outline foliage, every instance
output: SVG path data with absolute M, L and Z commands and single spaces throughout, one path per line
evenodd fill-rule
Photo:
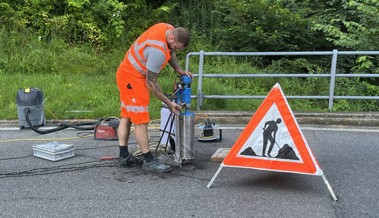
M 298 12 L 311 21 L 311 30 L 319 33 L 336 48 L 350 50 L 356 50 L 360 51 L 365 50 L 379 50 L 379 42 L 377 39 L 379 32 L 379 0 L 334 0 L 314 1 L 308 0 L 300 2 L 300 8 L 304 8 L 301 10 L 297 10 L 299 7 L 298 1 L 290 0 L 285 0 L 287 6 Z M 344 68 L 344 71 L 351 71 L 347 69 L 352 69 L 353 71 L 369 73 L 379 73 L 378 58 L 374 58 L 369 56 L 360 56 L 362 57 L 357 57 L 356 62 Z M 379 85 L 379 80 L 372 80 L 373 84 Z
M 191 33 L 191 43 L 188 49 L 178 54 L 182 67 L 187 53 L 191 51 L 329 51 L 333 49 L 344 50 L 379 50 L 379 43 L 377 39 L 379 28 L 379 0 L 302 0 L 159 0 L 155 1 L 133 0 L 3 0 L 0 4 L 0 73 L 2 88 L 0 95 L 1 101 L 5 107 L 4 114 L 10 114 L 13 106 L 15 89 L 31 85 L 39 86 L 54 96 L 61 96 L 61 102 L 50 96 L 46 104 L 55 111 L 68 117 L 83 116 L 89 117 L 118 114 L 117 90 L 114 81 L 114 73 L 130 45 L 145 29 L 157 22 L 165 22 L 188 28 Z M 330 71 L 330 57 L 273 57 L 238 57 L 227 59 L 223 57 L 206 58 L 206 73 L 293 73 L 316 74 Z M 329 80 L 325 78 L 241 78 L 231 79 L 223 78 L 204 80 L 204 92 L 211 95 L 242 95 L 249 94 L 265 95 L 275 83 L 279 82 L 287 95 L 328 95 Z M 336 95 L 379 95 L 379 79 L 362 77 L 357 79 L 340 78 L 336 80 Z M 375 74 L 379 73 L 379 60 L 377 56 L 358 55 L 353 57 L 338 56 L 338 73 L 354 73 Z M 256 108 L 261 100 L 244 99 L 240 100 L 206 99 L 204 109 L 247 109 Z M 377 101 L 364 101 L 336 100 L 333 110 L 374 111 L 379 109 Z M 325 110 L 327 102 L 323 100 L 289 100 L 295 110 Z M 175 75 L 167 67 L 162 73 L 160 82 L 165 92 L 171 91 Z M 86 111 L 89 107 L 95 112 L 83 115 L 65 113 L 68 107 Z M 152 110 L 158 111 L 161 103 L 152 97 Z M 196 75 L 198 67 L 195 59 L 188 67 Z M 196 79 L 192 87 L 198 86 Z M 14 90 L 7 93 L 3 90 Z M 109 101 L 113 103 L 103 104 Z
M 42 41 L 48 42 L 56 38 L 60 38 L 72 45 L 88 43 L 97 48 L 110 48 L 116 44 L 127 47 L 141 32 L 154 23 L 161 22 L 169 22 L 177 26 L 183 26 L 189 28 L 195 37 L 202 37 L 212 44 L 215 50 L 234 51 L 276 51 L 319 50 L 323 48 L 331 49 L 334 45 L 340 48 L 363 50 L 373 50 L 378 49 L 379 43 L 376 39 L 379 29 L 378 0 L 326 0 L 320 1 L 268 0 L 163 0 L 150 2 L 142 0 L 62 0 L 36 0 L 16 1 L 4 0 L 0 5 L 0 20 L 9 32 L 17 30 L 24 31 L 30 27 Z
M 288 9 L 284 8 L 279 5 L 272 5 L 267 1 L 258 0 L 254 1 L 244 1 L 236 7 L 237 1 L 233 1 L 231 5 L 225 4 L 221 4 L 220 10 L 222 14 L 222 28 L 214 30 L 220 38 L 215 39 L 224 42 L 227 50 L 256 51 L 265 51 L 269 50 L 278 51 L 288 50 L 292 51 L 301 50 L 308 50 L 309 44 L 312 40 L 309 38 L 306 21 L 296 14 L 291 13 Z
M 307 21 L 302 19 L 299 15 L 290 11 L 278 4 L 272 4 L 268 1 L 262 0 L 244 0 L 240 1 L 232 0 L 224 1 L 218 0 L 214 1 L 206 0 L 199 1 L 192 0 L 188 1 L 181 1 L 177 4 L 174 11 L 179 21 L 199 35 L 206 35 L 209 40 L 216 46 L 214 50 L 233 51 L 263 51 L 272 50 L 276 51 L 289 50 L 303 50 L 314 49 L 312 42 L 312 36 L 309 31 Z M 194 8 L 199 8 L 199 10 L 191 10 Z
M 340 1 L 333 0 L 325 2 L 328 4 L 318 5 L 319 9 L 324 11 L 314 16 L 314 22 L 313 29 L 317 31 L 322 31 L 326 36 L 327 40 L 333 43 L 333 45 L 349 49 L 360 50 L 374 50 L 379 48 L 379 43 L 376 36 L 379 34 L 379 19 L 378 15 L 379 11 L 379 1 L 375 0 Z
M 19 29 L 23 30 L 30 28 L 34 30 L 39 38 L 45 42 L 49 42 L 54 39 L 59 38 L 64 39 L 66 43 L 72 45 L 85 43 L 89 43 L 95 48 L 100 49 L 112 45 L 117 42 L 129 44 L 146 28 L 154 22 L 168 16 L 171 8 L 164 6 L 155 8 L 148 4 L 142 0 L 123 1 L 113 0 L 96 0 L 92 1 L 86 0 L 29 0 L 17 2 L 7 0 L 0 4 L 1 13 L 0 16 L 0 21 L 7 23 L 6 27 L 10 32 L 15 29 Z

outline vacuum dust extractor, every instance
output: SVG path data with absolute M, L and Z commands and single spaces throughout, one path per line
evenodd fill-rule
M 45 134 L 50 133 L 68 128 L 73 128 L 81 130 L 95 130 L 94 137 L 97 140 L 117 140 L 117 127 L 119 122 L 118 118 L 101 119 L 95 122 L 74 122 L 72 123 L 60 122 L 57 127 L 43 130 L 39 129 L 40 126 L 45 126 L 46 123 L 44 109 L 44 94 L 42 90 L 37 88 L 29 87 L 24 89 L 20 89 L 17 91 L 16 102 L 17 106 L 18 118 L 20 129 L 29 128 L 36 132 L 40 134 Z
M 41 89 L 30 87 L 30 88 L 20 89 L 17 92 L 16 100 L 17 106 L 18 118 L 20 129 L 23 129 L 30 126 L 33 127 L 45 126 L 44 103 L 44 95 Z

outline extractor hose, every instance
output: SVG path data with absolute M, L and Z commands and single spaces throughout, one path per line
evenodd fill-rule
M 31 129 L 36 132 L 40 134 L 45 134 L 54 132 L 62 130 L 70 127 L 73 128 L 84 130 L 94 130 L 95 122 L 86 122 L 76 123 L 74 126 L 73 124 L 61 123 L 59 127 L 52 129 L 41 131 L 43 130 L 38 130 L 38 128 L 34 127 L 31 122 L 29 118 L 30 108 L 25 108 L 24 110 L 26 121 Z M 89 126 L 90 124 L 90 127 L 80 127 L 83 126 Z

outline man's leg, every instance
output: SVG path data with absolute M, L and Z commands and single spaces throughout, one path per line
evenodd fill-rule
M 135 127 L 135 136 L 138 144 L 143 154 L 150 152 L 148 136 L 148 128 L 147 130 L 148 124 L 136 124 Z
M 142 164 L 142 160 L 135 157 L 129 153 L 128 146 L 128 142 L 130 134 L 131 122 L 129 118 L 121 118 L 121 120 L 118 128 L 118 132 L 119 150 L 120 150 L 119 157 L 119 165 L 125 167 L 134 166 L 138 164 Z
M 172 169 L 169 165 L 162 163 L 158 162 L 154 157 L 150 150 L 149 144 L 148 133 L 148 124 L 136 124 L 135 127 L 135 136 L 138 144 L 143 154 L 144 158 L 143 165 L 143 169 L 146 170 L 154 172 L 158 172 L 162 173 L 164 172 L 168 172 Z
M 263 137 L 263 144 L 262 155 L 263 157 L 267 156 L 265 155 L 266 151 L 266 147 L 268 142 L 268 139 L 265 134 Z
M 271 157 L 271 152 L 274 146 L 275 140 L 273 139 L 271 139 L 270 142 L 271 143 L 268 151 L 268 156 Z
M 130 133 L 131 123 L 130 119 L 128 118 L 121 118 L 118 129 L 118 136 L 119 146 L 128 146 L 128 141 Z

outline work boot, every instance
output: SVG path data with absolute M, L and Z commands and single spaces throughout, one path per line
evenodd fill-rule
M 165 173 L 171 171 L 171 167 L 168 165 L 160 162 L 155 159 L 154 159 L 149 162 L 143 161 L 142 169 L 146 170 L 147 171 L 155 172 L 160 173 Z
M 140 165 L 143 163 L 143 159 L 138 157 L 136 157 L 131 154 L 129 154 L 129 156 L 125 158 L 119 157 L 118 161 L 120 166 L 123 167 L 131 167 L 135 166 Z

